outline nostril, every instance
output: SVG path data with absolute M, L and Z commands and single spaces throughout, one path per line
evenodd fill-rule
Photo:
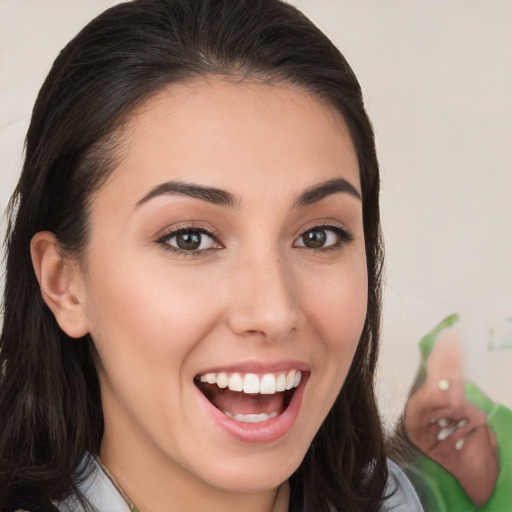
M 253 309 L 232 311 L 228 319 L 228 324 L 230 328 L 235 334 L 253 339 L 260 337 L 268 341 L 274 342 L 289 336 L 298 329 L 298 316 L 295 312 L 275 311 L 272 313 L 266 313 L 261 307 L 260 310 Z
M 281 268 L 281 262 L 275 263 L 275 255 L 266 254 L 258 256 L 258 261 L 246 261 L 243 267 L 243 276 L 234 277 L 233 281 L 238 283 L 230 296 L 230 306 L 227 312 L 227 318 L 230 329 L 235 333 L 253 338 L 260 336 L 272 341 L 282 338 L 297 328 L 299 317 L 299 298 L 294 289 L 296 279 L 290 282 L 287 276 L 289 270 Z

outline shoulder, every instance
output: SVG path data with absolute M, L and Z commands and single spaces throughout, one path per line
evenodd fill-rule
M 386 497 L 383 503 L 383 512 L 424 512 L 416 492 L 405 474 L 396 463 L 388 459 L 388 467 L 389 475 L 385 493 Z
M 79 490 L 90 505 L 92 509 L 98 512 L 130 512 L 129 508 L 108 477 L 103 471 L 93 456 L 87 453 L 82 462 L 82 478 L 76 481 L 77 486 Z M 57 504 L 57 508 L 59 512 L 86 512 L 76 497 L 71 497 L 66 500 Z

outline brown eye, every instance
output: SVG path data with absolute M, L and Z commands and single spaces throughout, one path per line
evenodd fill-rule
M 176 235 L 175 238 L 177 247 L 183 250 L 197 250 L 201 245 L 202 237 L 200 233 L 196 232 L 185 232 Z
M 294 244 L 295 247 L 300 247 L 312 249 L 324 249 L 333 248 L 341 246 L 345 243 L 352 241 L 352 236 L 349 232 L 342 228 L 337 226 L 323 226 L 308 230 L 301 235 Z
M 168 234 L 159 241 L 166 245 L 170 249 L 174 249 L 178 251 L 191 252 L 199 252 L 214 248 L 219 248 L 219 245 L 216 241 L 213 236 L 203 229 L 183 228 Z
M 301 237 L 304 246 L 311 248 L 319 248 L 324 246 L 327 240 L 327 233 L 323 230 L 314 230 L 304 233 Z

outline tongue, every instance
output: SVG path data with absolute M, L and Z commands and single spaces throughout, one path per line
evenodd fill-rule
M 249 394 L 239 392 L 235 392 L 228 389 L 221 389 L 215 385 L 201 386 L 202 391 L 213 404 L 219 409 L 234 414 L 262 414 L 260 413 L 270 414 L 274 412 L 281 413 L 284 409 L 284 393 L 276 393 L 271 395 Z

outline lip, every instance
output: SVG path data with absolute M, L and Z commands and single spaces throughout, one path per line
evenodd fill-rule
M 200 371 L 197 375 L 203 375 L 207 373 L 218 373 L 222 372 L 231 373 L 251 373 L 260 374 L 286 372 L 292 370 L 299 370 L 304 373 L 310 373 L 310 367 L 306 362 L 290 360 L 288 361 L 281 361 L 272 363 L 254 362 L 245 362 L 222 366 L 211 367 L 205 370 Z
M 200 405 L 216 427 L 233 439 L 246 444 L 266 444 L 278 441 L 290 431 L 295 423 L 300 411 L 304 394 L 310 374 L 308 370 L 301 370 L 303 374 L 299 385 L 294 392 L 290 402 L 284 412 L 276 417 L 260 423 L 252 423 L 240 422 L 230 418 L 214 406 L 196 386 L 194 385 Z M 236 365 L 237 372 L 250 371 L 256 373 L 270 373 L 293 368 L 298 369 L 308 365 L 294 363 L 290 366 L 281 364 L 277 365 L 280 369 L 270 370 L 271 366 L 265 365 L 262 372 L 263 366 L 257 365 L 249 365 L 247 370 L 243 370 L 244 365 Z M 227 367 L 222 367 L 222 370 L 212 368 L 210 371 L 232 371 Z M 259 367 L 259 371 L 255 370 Z

